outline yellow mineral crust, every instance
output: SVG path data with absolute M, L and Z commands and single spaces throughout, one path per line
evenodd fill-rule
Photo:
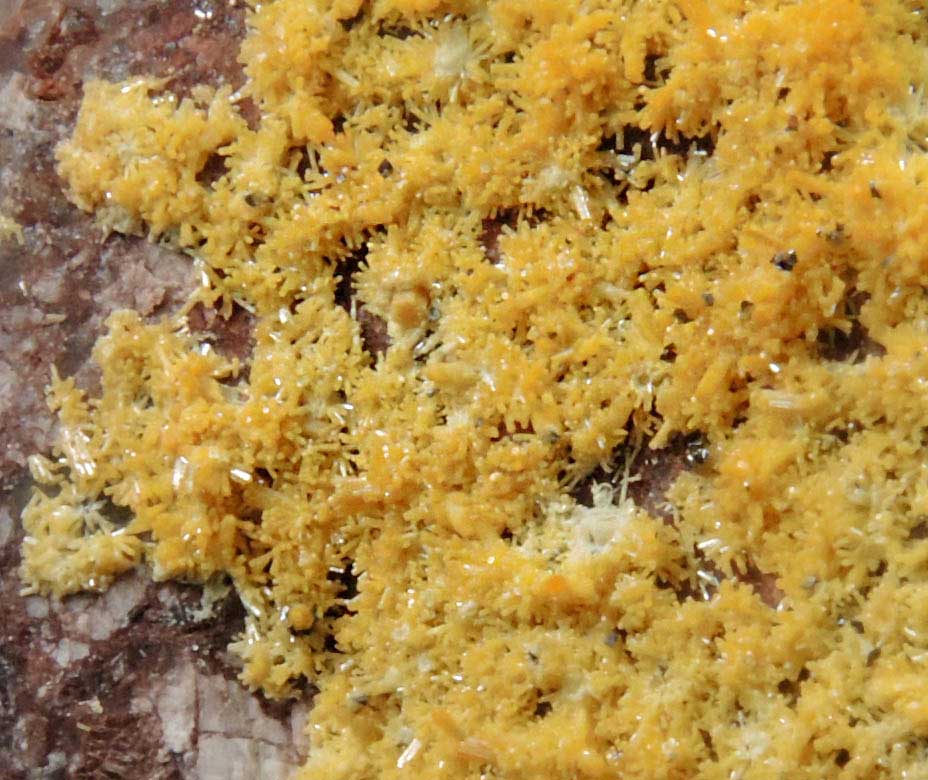
M 283 697 L 303 675 L 319 687 L 309 726 L 312 748 L 302 777 L 353 780 L 400 778 L 805 780 L 928 777 L 928 476 L 924 451 L 928 421 L 928 211 L 927 24 L 921 4 L 907 0 L 487 0 L 274 0 L 253 5 L 240 55 L 249 80 L 240 94 L 199 88 L 181 101 L 156 80 L 88 84 L 76 128 L 57 156 L 74 201 L 111 227 L 171 242 L 200 263 L 204 284 L 191 301 L 255 313 L 255 348 L 245 367 L 221 356 L 180 318 L 149 324 L 131 312 L 116 313 L 96 348 L 103 389 L 92 398 L 57 377 L 49 394 L 62 426 L 54 458 L 33 458 L 37 490 L 24 515 L 23 576 L 30 590 L 60 594 L 101 587 L 144 561 L 158 578 L 231 578 L 250 616 L 235 645 L 246 684 Z M 669 522 L 598 486 L 590 508 L 569 497 L 576 482 L 639 446 L 656 448 L 699 430 L 709 454 L 673 484 Z M 359 305 L 386 323 L 392 345 L 377 361 L 364 347 L 358 323 L 334 298 L 349 257 L 364 259 L 351 281 Z M 487 218 L 505 221 L 493 258 L 480 243 Z M 350 561 L 359 592 L 347 601 L 336 576 Z M 754 591 L 746 571 L 776 583 L 774 599 Z M 132 513 L 126 526 L 109 520 L 107 501 Z M 220 157 L 225 173 L 212 183 L 199 174 Z M 249 125 L 237 107 L 247 97 L 261 112 Z

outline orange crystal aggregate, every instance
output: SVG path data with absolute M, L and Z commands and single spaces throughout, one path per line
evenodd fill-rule
M 487 0 L 275 0 L 253 5 L 240 55 L 249 81 L 239 93 L 200 87 L 181 101 L 156 80 L 88 84 L 76 129 L 57 156 L 74 201 L 114 230 L 145 233 L 189 253 L 203 274 L 191 305 L 244 306 L 255 315 L 255 347 L 246 367 L 224 357 L 191 332 L 183 315 L 149 324 L 130 311 L 114 314 L 93 355 L 103 370 L 100 393 L 90 396 L 57 377 L 49 393 L 62 425 L 56 456 L 31 461 L 39 485 L 26 512 L 23 575 L 31 590 L 59 595 L 103 587 L 144 562 L 157 578 L 230 578 L 249 613 L 244 633 L 233 645 L 247 685 L 284 697 L 303 676 L 317 685 L 304 778 L 607 778 L 741 780 L 928 777 L 928 460 L 928 105 L 925 98 L 928 23 L 921 3 L 898 0 Z M 606 486 L 594 487 L 592 506 L 578 505 L 570 488 L 639 445 L 656 449 L 699 430 L 709 455 L 673 483 L 666 523 Z M 348 258 L 367 252 L 351 283 L 367 311 L 386 322 L 392 345 L 378 360 L 365 350 L 357 320 L 334 300 Z M 486 219 L 505 221 L 493 259 L 480 242 Z M 358 594 L 346 602 L 333 575 L 352 561 Z M 775 583 L 776 599 L 763 598 L 743 574 L 754 570 Z M 106 500 L 132 513 L 119 527 L 102 511 Z M 199 174 L 219 156 L 225 173 L 211 184 Z M 261 116 L 249 125 L 238 108 L 248 98 Z

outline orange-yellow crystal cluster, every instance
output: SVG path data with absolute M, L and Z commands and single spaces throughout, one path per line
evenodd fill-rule
M 178 318 L 149 324 L 130 311 L 114 315 L 96 349 L 103 389 L 93 398 L 61 379 L 50 390 L 62 431 L 55 458 L 32 460 L 40 486 L 25 513 L 24 577 L 34 590 L 61 594 L 98 587 L 145 561 L 158 578 L 231 578 L 249 613 L 245 633 L 234 645 L 246 684 L 283 696 L 302 675 L 317 683 L 306 778 L 508 778 L 898 779 L 928 777 L 928 472 L 924 450 L 928 429 L 928 21 L 915 0 L 275 0 L 253 5 L 240 55 L 249 81 L 240 93 L 201 87 L 181 101 L 156 80 L 89 84 L 73 138 L 57 152 L 74 201 L 119 231 L 145 231 L 190 253 L 204 277 L 195 301 L 254 312 L 255 348 L 245 367 L 220 355 Z M 708 458 L 678 478 L 669 493 L 669 523 L 600 485 L 589 508 L 570 498 L 570 486 L 641 442 L 654 449 L 698 430 L 706 437 Z M 334 300 L 349 258 L 364 257 L 350 284 L 368 312 L 386 321 L 392 345 L 378 361 L 364 348 L 357 320 Z M 480 241 L 485 219 L 509 219 L 489 259 Z M 776 577 L 778 603 L 755 592 L 744 572 Z M 347 601 L 335 574 L 352 561 L 358 595 Z M 101 507 L 107 500 L 132 512 L 129 524 L 117 525 Z M 225 172 L 214 182 L 200 174 L 219 157 Z M 246 98 L 259 109 L 250 124 L 239 109 Z

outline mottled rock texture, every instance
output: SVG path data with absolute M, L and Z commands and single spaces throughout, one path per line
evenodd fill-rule
M 153 584 L 143 573 L 124 578 L 103 596 L 82 596 L 59 602 L 19 595 L 19 514 L 28 494 L 27 455 L 51 449 L 55 423 L 45 406 L 44 389 L 53 366 L 91 388 L 97 380 L 88 354 L 110 311 L 127 306 L 153 318 L 178 309 L 195 282 L 190 258 L 141 238 L 104 233 L 68 201 L 54 167 L 54 146 L 71 131 L 84 80 L 94 77 L 121 79 L 145 72 L 170 78 L 169 87 L 182 94 L 197 82 L 240 84 L 243 77 L 234 56 L 244 25 L 244 11 L 233 4 L 183 0 L 0 0 L 0 212 L 23 226 L 23 243 L 0 242 L 0 779 L 15 780 L 30 778 L 155 780 L 284 778 L 298 764 L 305 744 L 302 727 L 309 700 L 272 704 L 242 689 L 224 648 L 243 625 L 241 606 L 220 584 L 205 595 L 197 585 Z M 248 352 L 250 325 L 240 312 L 230 324 L 201 311 L 192 325 L 208 331 L 231 352 Z

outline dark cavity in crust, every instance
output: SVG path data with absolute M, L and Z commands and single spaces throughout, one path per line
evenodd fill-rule
M 375 363 L 388 349 L 391 342 L 385 320 L 369 310 L 357 295 L 354 284 L 354 276 L 366 262 L 367 247 L 363 246 L 336 263 L 335 273 L 337 280 L 335 291 L 335 302 L 358 321 L 363 348 L 368 352 Z
M 616 448 L 610 469 L 597 468 L 573 488 L 571 495 L 579 504 L 593 506 L 592 491 L 595 484 L 610 484 L 619 496 L 627 472 L 626 495 L 638 506 L 670 526 L 675 527 L 674 508 L 667 499 L 667 493 L 682 472 L 711 466 L 711 450 L 705 436 L 698 431 L 687 435 L 675 435 L 664 448 L 651 449 L 646 442 L 636 448 L 626 444 Z M 681 601 L 691 598 L 711 598 L 716 589 L 710 580 L 696 576 L 697 570 L 719 582 L 726 576 L 699 548 L 693 548 L 690 555 L 694 568 L 689 579 L 671 583 L 658 583 L 665 587 L 673 588 Z M 778 606 L 784 595 L 777 585 L 777 574 L 761 570 L 750 560 L 742 572 L 736 565 L 733 572 L 736 579 L 751 586 L 764 603 L 773 609 Z
M 188 312 L 187 321 L 191 332 L 207 341 L 219 354 L 229 359 L 237 358 L 247 371 L 246 361 L 250 359 L 254 346 L 254 316 L 238 304 L 233 304 L 231 314 L 226 318 L 215 308 L 208 308 L 201 304 L 197 304 Z
M 820 358 L 830 361 L 861 363 L 868 357 L 881 357 L 887 353 L 885 347 L 873 339 L 866 328 L 860 320 L 860 311 L 869 298 L 868 294 L 852 290 L 845 298 L 842 304 L 844 316 L 851 324 L 849 329 L 834 327 L 825 328 L 818 333 L 817 342 Z

